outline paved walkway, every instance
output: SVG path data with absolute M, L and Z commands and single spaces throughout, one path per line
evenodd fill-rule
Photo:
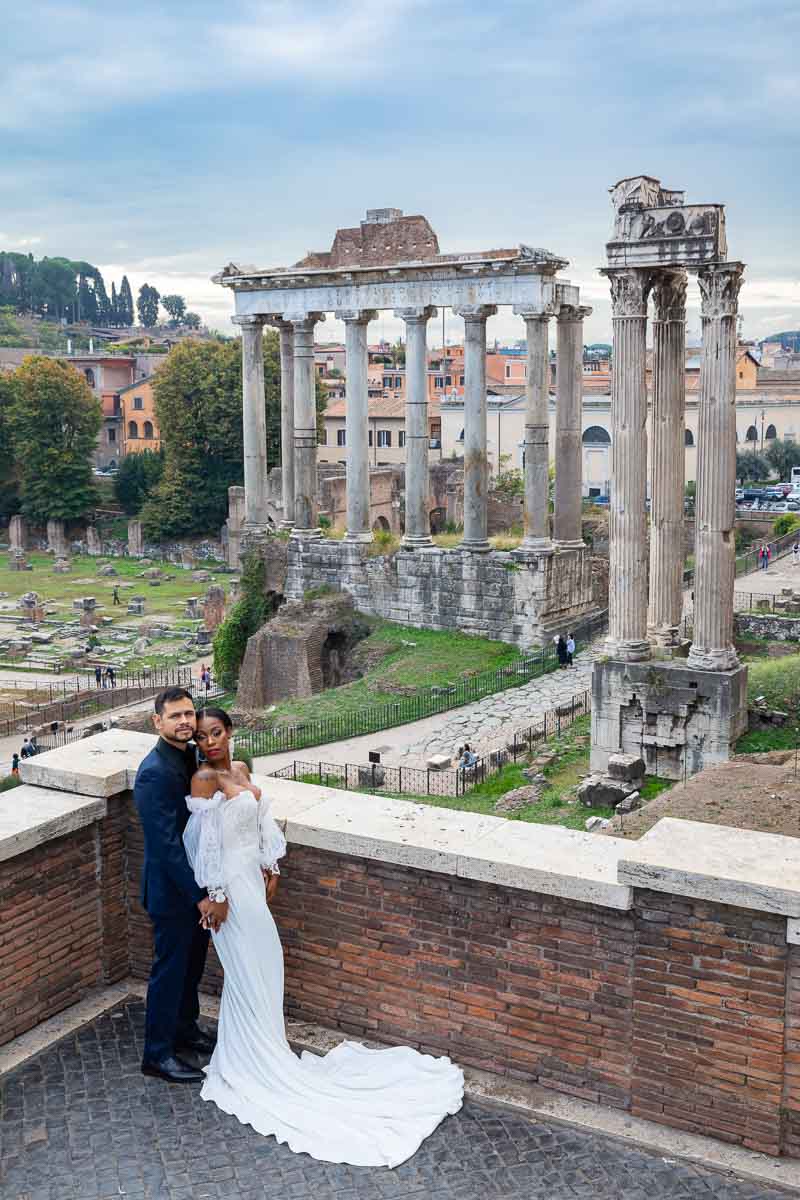
M 575 666 L 539 677 L 524 685 L 491 695 L 477 702 L 391 729 L 305 749 L 278 753 L 255 759 L 255 770 L 267 774 L 298 761 L 360 764 L 368 762 L 368 751 L 379 751 L 385 765 L 424 768 L 426 758 L 435 753 L 453 754 L 467 741 L 481 755 L 504 743 L 514 731 L 525 729 L 535 723 L 544 712 L 552 710 L 591 687 L 591 671 L 593 659 L 602 641 L 602 637 L 576 657 Z
M 787 1193 L 669 1160 L 593 1132 L 540 1121 L 468 1101 L 458 1115 L 446 1119 L 410 1161 L 393 1170 L 320 1163 L 261 1136 L 200 1098 L 198 1087 L 170 1086 L 140 1074 L 144 1008 L 139 1000 L 129 1000 L 8 1074 L 0 1086 L 0 1195 L 6 1200 L 254 1200 L 545 1200 L 779 1200 Z

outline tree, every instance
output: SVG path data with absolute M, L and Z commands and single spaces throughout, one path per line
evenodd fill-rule
M 149 449 L 138 453 L 130 453 L 122 460 L 114 478 L 114 492 L 117 500 L 127 515 L 136 515 L 159 483 L 164 471 L 164 450 L 154 451 Z
M 154 328 L 158 322 L 158 309 L 160 294 L 155 288 L 146 283 L 140 288 L 137 300 L 137 310 L 140 324 L 146 328 Z
M 112 287 L 109 311 L 109 324 L 113 327 L 118 327 L 119 323 L 119 306 L 115 283 L 112 280 Z
M 170 324 L 174 327 L 182 323 L 186 310 L 186 303 L 184 298 L 177 294 L 170 294 L 161 297 L 161 304 L 171 319 Z
M 753 482 L 768 478 L 770 469 L 767 459 L 762 455 L 748 451 L 738 451 L 736 455 L 736 477 L 743 483 L 749 481 Z
M 200 328 L 201 322 L 200 315 L 194 312 L 188 311 L 183 315 L 183 324 L 189 328 L 196 329 Z
M 91 459 L 102 423 L 102 408 L 83 376 L 66 362 L 32 356 L 13 374 L 14 396 L 9 412 L 16 458 L 19 464 L 21 505 L 23 514 L 36 521 L 55 519 L 71 520 L 83 516 L 96 502 L 91 470 Z
M 129 327 L 133 325 L 134 319 L 134 310 L 132 292 L 127 276 L 123 274 L 118 297 L 118 325 L 125 327 Z
M 15 387 L 12 375 L 0 374 L 0 514 L 5 520 L 19 511 L 19 470 L 14 456 L 10 412 L 15 396 Z
M 800 466 L 800 447 L 797 443 L 775 438 L 770 444 L 766 452 L 766 458 L 769 464 L 777 473 L 780 480 L 788 480 L 790 477 L 791 467 Z

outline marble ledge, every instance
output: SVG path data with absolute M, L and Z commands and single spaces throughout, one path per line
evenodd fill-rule
M 87 796 L 108 798 L 131 788 L 140 763 L 155 745 L 157 735 L 125 730 L 111 729 L 84 739 L 79 740 L 21 761 L 20 776 L 24 783 Z
M 87 799 L 86 796 L 23 784 L 0 795 L 0 862 L 10 860 L 52 840 L 62 837 L 104 818 L 107 812 L 107 801 L 103 798 Z

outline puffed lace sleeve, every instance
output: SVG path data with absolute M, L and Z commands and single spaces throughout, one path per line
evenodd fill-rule
M 258 821 L 259 847 L 259 862 L 262 867 L 267 869 L 273 874 L 280 874 L 278 859 L 286 855 L 287 847 L 285 837 L 270 812 L 271 804 L 266 792 L 265 781 L 258 780 L 258 784 L 261 789 L 261 798 L 259 802 Z
M 222 791 L 218 791 L 210 798 L 186 796 L 186 804 L 191 814 L 183 835 L 184 846 L 198 886 L 207 888 L 210 899 L 225 900 L 225 884 L 222 859 L 222 806 L 226 798 Z

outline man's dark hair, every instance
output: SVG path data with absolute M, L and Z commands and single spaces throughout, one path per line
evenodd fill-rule
M 179 700 L 186 699 L 193 701 L 193 698 L 190 692 L 184 688 L 179 686 L 171 686 L 161 691 L 155 698 L 155 711 L 157 715 L 162 716 L 165 705 Z

